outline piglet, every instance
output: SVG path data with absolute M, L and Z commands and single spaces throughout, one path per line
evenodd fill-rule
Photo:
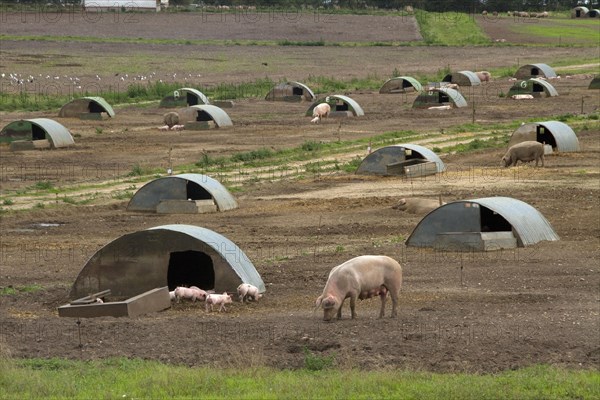
M 197 300 L 206 300 L 206 292 L 196 287 L 187 288 L 185 287 L 177 287 L 174 291 L 175 296 L 178 303 L 181 298 L 190 299 L 194 302 Z
M 251 299 L 255 301 L 262 297 L 262 293 L 261 295 L 258 288 L 250 284 L 246 283 L 242 283 L 237 287 L 237 291 L 239 299 L 239 301 L 243 303 L 246 299 L 250 300 Z
M 205 308 L 208 313 L 209 305 L 212 313 L 213 309 L 213 305 L 220 305 L 219 311 L 225 311 L 225 304 L 232 303 L 232 297 L 225 292 L 222 294 L 210 294 L 206 297 Z

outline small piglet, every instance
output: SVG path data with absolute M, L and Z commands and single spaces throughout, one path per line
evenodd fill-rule
M 222 294 L 210 294 L 206 297 L 205 308 L 208 313 L 209 305 L 212 313 L 214 305 L 220 305 L 219 311 L 225 311 L 225 304 L 232 303 L 232 297 L 225 292 Z
M 194 302 L 197 300 L 205 300 L 207 295 L 205 291 L 195 287 L 185 288 L 187 287 L 178 287 L 173 291 L 178 303 L 181 298 L 190 299 Z
M 239 301 L 243 303 L 246 299 L 250 300 L 251 299 L 255 301 L 262 297 L 262 293 L 261 295 L 258 288 L 250 284 L 246 283 L 241 283 L 237 288 L 237 290 Z

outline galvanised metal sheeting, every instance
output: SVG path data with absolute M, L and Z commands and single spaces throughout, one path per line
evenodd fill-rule
M 513 198 L 505 197 L 488 197 L 482 198 L 456 201 L 443 205 L 432 211 L 423 218 L 415 228 L 406 242 L 407 246 L 424 247 L 432 247 L 435 241 L 437 233 L 454 232 L 480 232 L 482 225 L 480 207 L 484 207 L 502 216 L 511 226 L 520 247 L 532 245 L 540 241 L 554 241 L 559 240 L 559 236 L 555 233 L 551 225 L 541 213 L 529 204 Z M 478 207 L 472 207 L 474 203 Z
M 164 200 L 188 200 L 188 195 L 187 186 L 190 181 L 206 191 L 214 201 L 217 206 L 219 211 L 223 211 L 238 208 L 237 202 L 225 187 L 218 181 L 208 176 L 200 174 L 180 174 L 156 179 L 142 186 L 134 195 L 131 199 L 127 207 L 127 211 L 155 211 L 159 203 Z
M 530 94 L 536 97 L 541 97 L 542 92 L 547 97 L 551 97 L 558 96 L 558 93 L 554 87 L 548 82 L 544 80 L 537 78 L 529 78 L 531 79 L 515 82 L 509 90 L 507 96 L 510 97 L 514 95 L 523 94 Z
M 363 116 L 364 112 L 360 105 L 356 101 L 351 98 L 347 96 L 341 95 L 330 95 L 326 97 L 316 100 L 309 108 L 306 113 L 307 116 L 312 116 L 313 109 L 319 104 L 326 102 L 326 99 L 329 98 L 329 104 L 335 103 L 331 99 L 341 100 L 344 104 L 348 106 L 348 110 L 351 111 L 354 116 Z M 336 111 L 335 107 L 332 107 L 331 111 L 334 112 Z
M 537 141 L 537 131 L 539 126 L 543 127 L 545 131 L 552 135 L 556 144 L 556 150 L 560 152 L 575 152 L 580 151 L 580 148 L 577 136 L 570 126 L 560 121 L 545 121 L 541 122 L 534 122 L 521 125 L 512 135 L 509 141 L 508 147 L 524 141 Z
M 178 90 L 180 96 L 185 95 L 187 95 L 187 92 L 191 93 L 197 98 L 204 104 L 208 104 L 210 103 L 208 98 L 203 93 L 196 89 L 192 88 L 182 88 Z
M 395 77 L 388 80 L 383 84 L 379 91 L 380 94 L 403 93 L 413 90 L 418 92 L 422 92 L 422 87 L 421 83 L 412 77 L 406 76 L 398 76 L 400 77 Z
M 50 143 L 52 147 L 59 148 L 74 145 L 74 140 L 71 134 L 67 128 L 58 122 L 54 120 L 46 118 L 35 118 L 33 119 L 28 119 L 15 121 L 5 126 L 2 130 L 2 132 L 11 130 L 11 125 L 17 125 L 25 122 L 38 127 L 44 131 L 46 138 Z M 34 140 L 31 136 L 30 140 Z
M 209 115 L 214 122 L 217 127 L 233 126 L 232 121 L 227 113 L 222 109 L 218 107 L 213 105 L 206 104 L 204 105 L 193 105 L 188 108 L 193 109 L 199 113 L 204 112 Z
M 98 110 L 93 112 L 106 112 L 109 117 L 114 117 L 115 113 L 113 109 L 103 97 L 81 97 L 73 100 L 63 106 L 59 112 L 59 117 L 75 117 L 82 113 L 90 113 L 92 109 Z
M 172 224 L 151 228 L 148 230 L 163 230 L 183 233 L 205 243 L 211 247 L 227 260 L 229 264 L 244 283 L 249 283 L 257 287 L 261 293 L 266 291 L 265 284 L 252 263 L 245 253 L 232 241 L 216 232 L 205 228 L 191 225 L 181 224 Z
M 172 291 L 175 285 L 185 284 L 192 285 L 196 283 L 191 277 L 203 279 L 212 275 L 212 281 L 208 283 L 220 294 L 224 291 L 235 293 L 237 286 L 242 283 L 250 283 L 265 292 L 265 285 L 249 258 L 237 245 L 227 238 L 209 229 L 190 225 L 163 225 L 124 235 L 110 242 L 95 253 L 87 262 L 75 280 L 69 295 L 71 299 L 78 298 L 107 289 L 111 289 L 112 295 L 118 297 L 131 297 L 158 287 L 169 286 Z M 174 270 L 186 275 L 176 281 L 169 281 L 169 274 Z M 177 257 L 183 254 L 195 256 L 185 261 Z M 204 289 L 213 289 L 208 286 L 196 285 Z M 196 256 L 200 258 L 198 262 Z
M 293 96 L 294 88 L 299 88 L 303 91 L 301 97 L 305 100 L 310 101 L 314 101 L 316 97 L 311 89 L 307 86 L 299 82 L 293 81 L 286 82 L 280 83 L 273 87 L 265 97 L 265 100 L 273 101 L 278 100 L 282 100 L 289 96 Z
M 436 166 L 438 172 L 442 172 L 446 169 L 445 165 L 438 155 L 429 149 L 419 145 L 413 144 L 400 144 L 383 147 L 377 150 L 365 157 L 355 172 L 358 174 L 381 174 L 385 175 L 387 172 L 387 165 L 400 161 L 404 158 L 404 149 L 407 149 L 419 154 L 424 160 L 435 162 Z
M 521 66 L 515 73 L 514 77 L 518 79 L 524 79 L 533 77 L 537 77 L 541 76 L 547 78 L 553 78 L 557 76 L 555 72 L 549 65 L 541 63 L 535 64 L 529 64 Z
M 477 74 L 471 71 L 465 71 L 460 71 L 448 74 L 443 78 L 442 82 L 448 82 L 455 83 L 461 86 L 474 86 L 481 85 L 481 81 L 477 75 Z
M 438 88 L 430 88 L 425 90 L 418 96 L 416 98 L 413 103 L 413 108 L 426 108 L 432 106 L 437 106 L 443 104 L 446 99 L 455 107 L 459 108 L 467 106 L 467 102 L 460 92 L 454 89 L 443 87 Z M 445 95 L 445 99 L 443 95 Z

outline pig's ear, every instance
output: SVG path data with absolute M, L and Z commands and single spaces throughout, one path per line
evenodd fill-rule
M 327 298 L 322 301 L 323 305 L 323 308 L 331 308 L 335 307 L 335 298 L 334 300 L 333 296 L 328 296 Z

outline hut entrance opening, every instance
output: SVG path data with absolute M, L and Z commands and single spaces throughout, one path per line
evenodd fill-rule
M 531 70 L 531 76 L 536 76 L 540 75 L 540 72 L 538 68 L 534 67 Z
M 555 139 L 554 137 L 549 130 L 547 130 L 544 126 L 538 125 L 536 129 L 536 141 L 545 144 L 551 145 L 553 149 L 557 149 L 557 144 Z
M 213 262 L 210 256 L 203 252 L 191 251 L 171 252 L 170 255 L 167 276 L 169 290 L 173 290 L 178 286 L 195 286 L 205 290 L 209 290 L 215 288 L 215 274 Z
M 343 102 L 339 103 L 336 103 L 335 106 L 335 111 L 348 111 L 349 109 L 349 107 L 347 103 Z
M 194 95 L 191 93 L 187 92 L 186 95 L 187 100 L 187 104 L 190 106 L 197 105 L 199 104 L 198 97 Z
M 34 124 L 31 125 L 32 136 L 32 140 L 42 140 L 46 138 L 46 135 L 44 130 L 40 127 Z
M 303 89 L 299 87 L 293 87 L 292 92 L 293 95 L 298 96 L 303 96 Z
M 485 207 L 480 207 L 480 212 L 481 232 L 497 232 L 512 231 L 512 225 L 503 217 L 499 214 Z
M 196 121 L 202 122 L 203 121 L 213 121 L 213 119 L 209 113 L 204 110 L 199 110 L 197 113 Z
M 444 103 L 448 103 L 450 102 L 450 98 L 447 94 L 442 92 L 438 92 L 438 103 L 442 104 Z
M 532 92 L 537 93 L 543 93 L 544 91 L 544 87 L 542 85 L 537 83 L 533 83 L 532 88 Z
M 99 114 L 103 112 L 105 110 L 99 104 L 93 101 L 90 101 L 88 107 L 89 112 L 92 113 L 97 113 Z
M 200 185 L 194 182 L 188 181 L 186 185 L 186 189 L 187 199 L 196 200 L 208 200 L 212 199 L 211 194 Z

